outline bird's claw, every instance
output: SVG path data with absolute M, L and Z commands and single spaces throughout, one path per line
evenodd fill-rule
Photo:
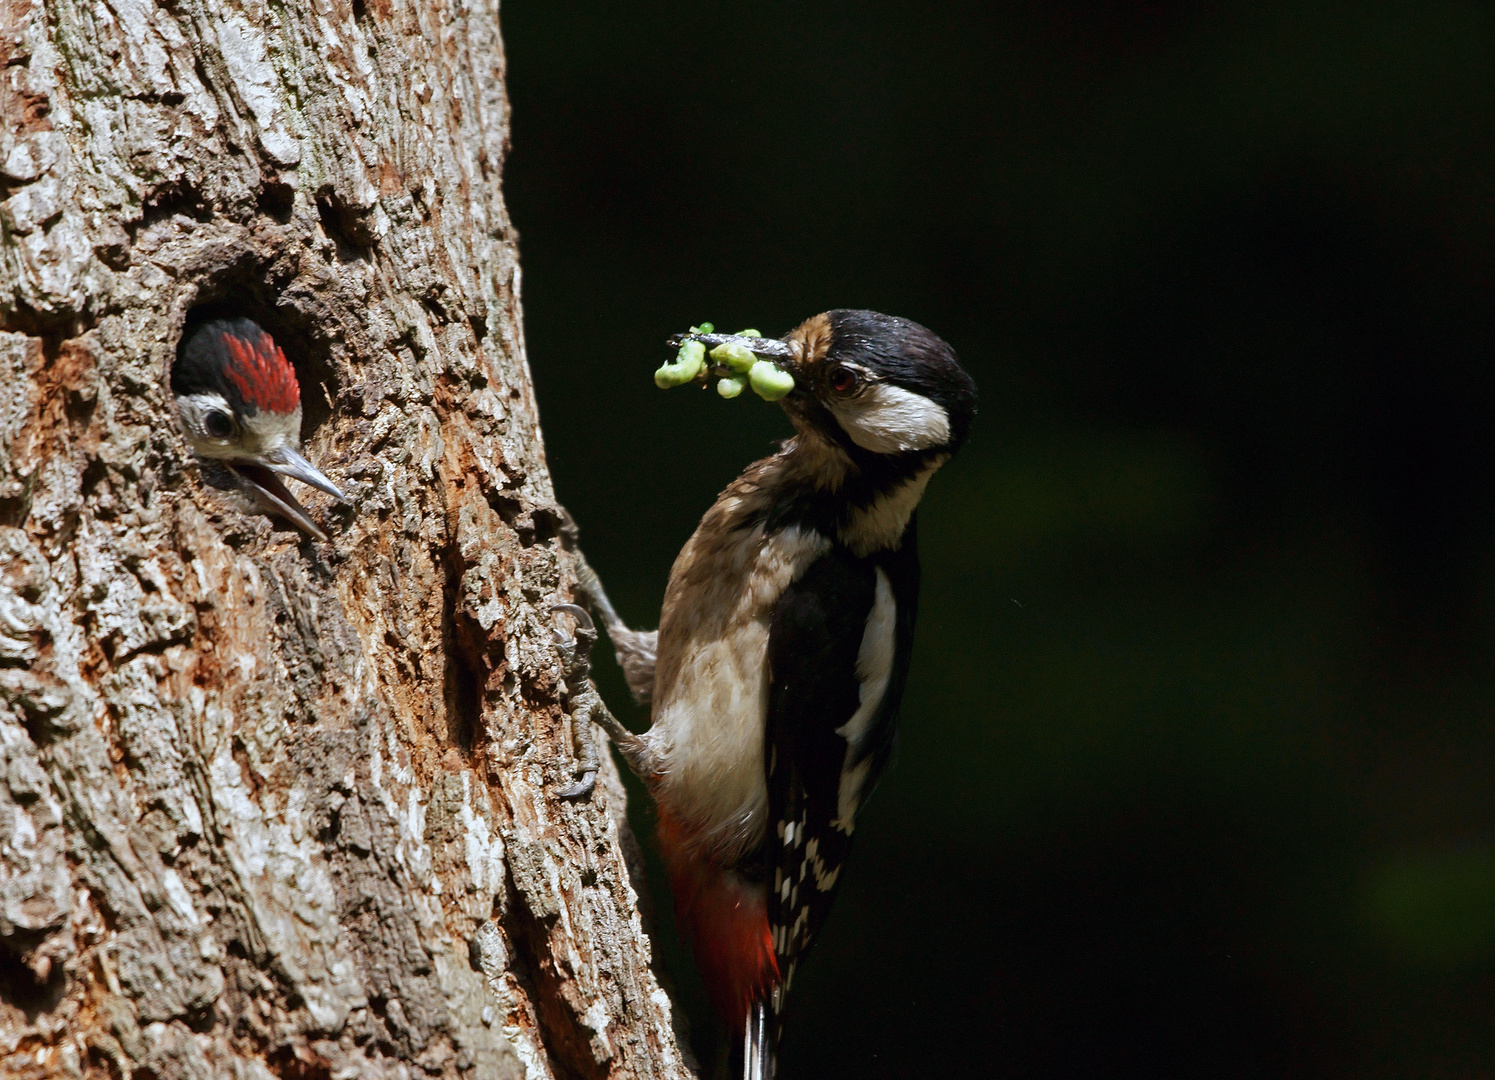
M 582 646 L 580 652 L 583 658 L 589 653 L 597 635 L 595 624 L 587 610 L 579 605 L 570 603 L 551 605 L 549 610 L 553 614 L 569 614 L 576 622 L 575 636 L 566 634 L 560 627 L 552 627 L 552 637 L 559 648 L 575 654 L 578 641 Z
M 588 767 L 583 769 L 580 779 L 569 785 L 557 789 L 555 793 L 560 799 L 579 799 L 590 795 L 596 787 L 596 779 L 598 771 L 597 767 Z
M 595 625 L 589 612 L 582 606 L 572 603 L 553 604 L 549 609 L 552 613 L 561 612 L 570 614 L 577 620 L 579 631 L 590 631 L 595 632 Z

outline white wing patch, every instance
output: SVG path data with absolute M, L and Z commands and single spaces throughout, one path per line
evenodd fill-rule
M 896 644 L 896 604 L 888 577 L 882 568 L 876 570 L 875 594 L 858 654 L 856 671 L 859 682 L 859 707 L 850 719 L 836 730 L 848 743 L 847 758 L 841 774 L 838 793 L 837 818 L 832 825 L 850 836 L 871 763 L 869 757 L 852 767 L 850 763 L 860 750 L 886 694 L 893 667 Z
M 854 443 L 874 453 L 887 454 L 923 450 L 948 444 L 951 436 L 950 419 L 945 409 L 931 399 L 892 384 L 878 383 L 856 398 L 830 404 L 830 410 Z

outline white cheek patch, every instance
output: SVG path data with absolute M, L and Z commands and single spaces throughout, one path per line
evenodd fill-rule
M 843 429 L 858 446 L 875 453 L 888 454 L 923 450 L 948 444 L 951 434 L 949 416 L 942 407 L 928 398 L 897 386 L 880 382 L 855 399 L 830 403 L 829 408 Z

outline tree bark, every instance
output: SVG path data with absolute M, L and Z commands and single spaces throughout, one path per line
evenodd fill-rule
M 575 766 L 569 687 L 549 605 L 570 599 L 574 568 L 546 466 L 522 336 L 516 239 L 498 189 L 509 126 L 496 0 L 0 0 L 0 806 L 0 1075 L 106 1077 L 675 1077 L 688 1075 L 624 862 L 624 798 L 610 760 L 590 800 L 556 799 Z M 168 376 L 185 318 L 204 303 L 257 318 L 286 349 L 302 381 L 305 451 L 351 498 L 306 500 L 334 538 L 321 544 L 224 503 L 200 478 L 175 421 Z

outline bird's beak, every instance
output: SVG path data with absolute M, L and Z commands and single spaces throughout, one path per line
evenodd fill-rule
M 711 332 L 676 334 L 667 340 L 668 347 L 677 348 L 686 340 L 699 340 L 708 351 L 721 344 L 734 343 L 744 346 L 758 357 L 772 361 L 779 367 L 795 377 L 798 388 L 803 388 L 801 381 L 803 374 L 802 351 L 796 344 L 780 339 Z
M 759 338 L 753 339 L 749 338 L 749 348 L 758 356 L 772 361 L 781 369 L 793 375 L 798 385 L 803 375 L 801 350 L 790 342 L 781 339 Z
M 283 446 L 263 456 L 259 461 L 264 467 L 293 478 L 316 488 L 342 501 L 346 501 L 346 497 L 330 480 L 294 449 L 287 446 Z
M 803 350 L 798 343 L 782 339 L 748 337 L 742 339 L 749 349 L 758 357 L 772 361 L 777 367 L 791 375 L 795 381 L 794 389 L 779 402 L 788 409 L 794 400 L 803 398 L 808 392 L 807 374 L 803 360 Z
M 230 464 L 256 491 L 269 507 L 286 518 L 299 528 L 317 539 L 325 541 L 329 538 L 313 521 L 280 480 L 280 475 L 292 477 L 346 502 L 346 497 L 332 482 L 294 449 L 285 446 L 261 456 L 234 460 Z

